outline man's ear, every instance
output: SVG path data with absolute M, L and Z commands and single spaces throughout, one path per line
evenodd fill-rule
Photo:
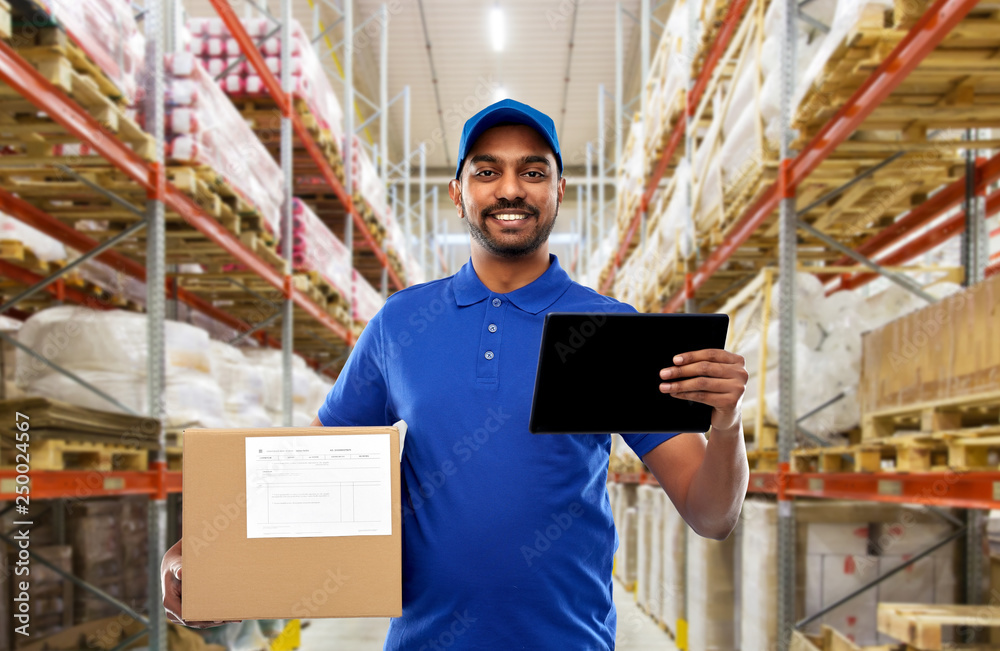
M 449 195 L 455 206 L 460 220 L 463 216 L 461 186 L 459 180 L 451 180 L 448 187 Z

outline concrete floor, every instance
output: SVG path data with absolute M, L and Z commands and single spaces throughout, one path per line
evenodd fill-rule
M 374 619 L 322 619 L 310 620 L 302 632 L 300 651 L 369 651 L 381 649 L 388 626 L 389 619 L 378 618 Z M 635 605 L 633 594 L 626 592 L 616 579 L 614 583 L 614 598 L 618 610 L 617 651 L 676 651 L 671 638 Z

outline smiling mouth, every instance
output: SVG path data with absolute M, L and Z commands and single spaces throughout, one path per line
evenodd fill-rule
M 489 216 L 493 218 L 502 221 L 517 221 L 525 219 L 532 216 L 532 215 L 524 213 L 496 213 Z

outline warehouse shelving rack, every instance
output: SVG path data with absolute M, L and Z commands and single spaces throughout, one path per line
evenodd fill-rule
M 169 208 L 236 261 L 271 286 L 282 301 L 280 346 L 283 354 L 283 408 L 285 425 L 292 425 L 292 353 L 296 322 L 305 317 L 321 327 L 327 342 L 340 341 L 345 357 L 353 340 L 352 331 L 336 321 L 293 284 L 291 270 L 291 206 L 293 175 L 293 134 L 349 217 L 346 221 L 347 245 L 352 254 L 359 244 L 368 249 L 381 266 L 383 290 L 388 281 L 398 290 L 405 286 L 367 229 L 354 203 L 350 165 L 345 166 L 345 183 L 341 184 L 298 115 L 291 108 L 290 48 L 291 0 L 281 0 L 282 72 L 280 82 L 271 72 L 226 0 L 210 0 L 281 110 L 281 165 L 284 177 L 284 271 L 270 266 L 167 180 L 164 162 L 164 34 L 174 34 L 176 15 L 171 0 L 147 0 L 142 15 L 151 70 L 146 88 L 146 123 L 155 143 L 155 156 L 148 163 L 115 137 L 109 135 L 81 106 L 61 93 L 6 43 L 0 42 L 0 79 L 144 190 L 147 198 L 143 220 L 101 243 L 1 188 L 0 209 L 82 253 L 79 260 L 46 277 L 5 262 L 0 263 L 0 273 L 29 287 L 2 307 L 17 315 L 14 303 L 44 291 L 57 299 L 100 309 L 114 309 L 97 298 L 66 284 L 64 274 L 85 259 L 95 258 L 147 284 L 149 417 L 157 423 L 157 451 L 148 471 L 63 470 L 30 472 L 31 496 L 38 500 L 53 500 L 55 517 L 61 522 L 64 502 L 91 497 L 129 495 L 149 495 L 149 617 L 143 617 L 124 604 L 54 567 L 32 553 L 34 560 L 49 567 L 78 585 L 105 598 L 149 627 L 151 650 L 166 650 L 166 624 L 160 596 L 159 565 L 167 546 L 168 527 L 167 512 L 177 505 L 167 499 L 181 492 L 181 472 L 167 471 L 162 406 L 165 378 L 164 324 L 167 298 L 179 301 L 267 345 L 277 345 L 273 337 L 263 330 L 280 315 L 276 313 L 253 324 L 219 309 L 166 277 L 165 209 Z M 347 62 L 345 77 L 346 107 L 353 106 L 352 52 L 354 31 L 351 3 L 346 1 L 342 19 Z M 111 248 L 143 229 L 146 234 L 145 266 Z M 14 500 L 15 470 L 0 470 L 0 500 Z M 352 111 L 347 110 L 345 133 L 354 134 Z M 349 134 L 343 148 L 349 161 L 352 142 Z M 118 199 L 106 190 L 91 188 L 113 201 Z M 353 242 L 352 226 L 360 228 L 362 236 Z M 380 113 L 384 124 L 388 107 L 384 101 Z M 383 54 L 387 47 L 387 34 L 382 30 Z M 387 62 L 383 56 L 383 85 Z M 276 301 L 260 297 L 272 306 Z M 44 360 L 36 351 L 26 351 Z
M 976 0 L 935 0 L 867 80 L 799 153 L 793 157 L 791 123 L 795 23 L 800 3 L 796 0 L 773 0 L 785 4 L 781 59 L 781 149 L 777 180 L 753 200 L 717 246 L 685 274 L 683 287 L 662 305 L 663 312 L 694 311 L 696 293 L 777 209 L 779 213 L 779 274 L 789 278 L 796 270 L 796 231 L 802 229 L 844 256 L 830 266 L 856 264 L 859 271 L 831 273 L 820 278 L 837 280 L 833 290 L 855 288 L 880 275 L 901 281 L 885 267 L 901 265 L 957 234 L 968 231 L 963 256 L 966 285 L 1000 272 L 1000 260 L 991 263 L 973 252 L 985 236 L 985 219 L 1000 210 L 1000 190 L 987 195 L 988 189 L 1000 176 L 1000 155 L 968 160 L 965 178 L 954 181 L 853 250 L 800 221 L 796 208 L 796 188 L 865 120 L 975 6 Z M 975 536 L 982 528 L 982 510 L 1000 508 L 1000 472 L 860 473 L 803 473 L 790 471 L 789 459 L 797 428 L 793 399 L 794 355 L 794 283 L 780 284 L 778 471 L 751 473 L 748 492 L 776 495 L 778 502 L 778 627 L 780 648 L 787 648 L 792 630 L 820 616 L 830 608 L 795 622 L 794 497 L 825 498 L 916 504 L 935 509 L 945 506 L 969 510 L 963 527 L 925 553 L 965 534 L 966 602 L 979 604 L 984 596 L 974 586 L 986 567 L 982 546 Z M 630 253 L 637 229 L 644 232 L 645 212 L 684 137 L 688 138 L 686 155 L 691 156 L 691 116 L 748 3 L 740 0 L 732 3 L 701 68 L 688 87 L 686 117 L 668 134 L 661 159 L 657 160 L 639 206 L 615 254 L 611 277 L 600 288 L 607 293 L 616 272 Z M 921 229 L 965 200 L 965 209 L 946 220 L 940 228 L 912 237 Z M 648 473 L 622 475 L 612 473 L 610 480 L 636 484 L 657 484 Z M 822 198 L 825 202 L 847 189 L 862 176 Z M 898 247 L 875 263 L 871 258 L 892 246 Z M 622 121 L 617 120 L 619 140 Z M 729 285 L 734 292 L 741 283 Z M 757 272 L 749 270 L 747 281 Z

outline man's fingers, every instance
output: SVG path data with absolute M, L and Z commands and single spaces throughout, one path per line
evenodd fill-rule
M 686 377 L 693 377 L 700 376 L 720 378 L 737 378 L 742 371 L 742 367 L 732 364 L 704 361 L 662 369 L 659 376 L 663 380 L 667 380 Z
M 695 362 L 706 361 L 728 364 L 743 364 L 745 359 L 741 356 L 722 349 L 704 349 L 702 350 L 681 353 L 674 357 L 673 361 L 675 365 L 683 365 Z
M 724 379 L 704 377 L 698 377 L 690 379 L 660 384 L 660 391 L 664 393 L 675 395 L 686 392 L 697 391 L 702 391 L 721 394 L 734 393 L 736 388 L 732 379 Z

